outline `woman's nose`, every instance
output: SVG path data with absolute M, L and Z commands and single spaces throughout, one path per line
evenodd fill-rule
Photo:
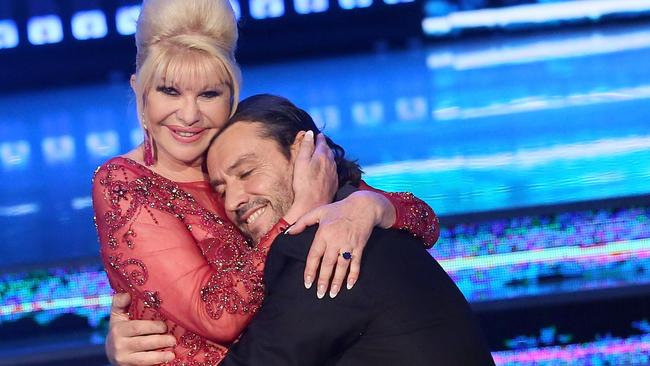
M 182 104 L 178 110 L 177 115 L 178 119 L 182 121 L 185 125 L 192 125 L 200 121 L 200 110 L 197 102 L 195 98 L 190 98 L 188 97 L 183 100 Z

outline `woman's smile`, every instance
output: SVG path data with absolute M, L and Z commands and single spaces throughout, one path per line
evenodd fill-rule
M 184 143 L 192 143 L 197 141 L 203 137 L 204 133 L 209 129 L 205 128 L 188 127 L 174 126 L 166 126 L 170 131 L 173 138 L 179 142 Z

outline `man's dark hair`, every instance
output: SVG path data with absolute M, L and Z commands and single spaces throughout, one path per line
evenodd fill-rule
M 290 147 L 294 143 L 296 135 L 301 131 L 313 131 L 315 137 L 320 131 L 309 114 L 296 106 L 284 97 L 267 94 L 259 94 L 246 98 L 240 102 L 235 113 L 230 119 L 224 130 L 234 123 L 258 123 L 264 128 L 260 137 L 272 139 L 278 143 L 281 151 L 288 159 L 292 158 Z M 362 171 L 357 162 L 345 159 L 345 150 L 339 145 L 333 142 L 330 138 L 326 136 L 326 142 L 333 152 L 337 168 L 339 187 L 348 184 L 358 187 L 361 179 Z

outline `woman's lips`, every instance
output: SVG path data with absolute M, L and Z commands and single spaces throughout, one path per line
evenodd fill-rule
M 184 143 L 191 143 L 195 142 L 201 138 L 206 129 L 202 128 L 183 128 L 172 126 L 167 126 L 171 133 L 172 137 L 178 141 Z

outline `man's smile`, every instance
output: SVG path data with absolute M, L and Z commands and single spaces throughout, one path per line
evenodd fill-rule
M 245 222 L 249 225 L 253 224 L 266 210 L 267 206 L 266 205 L 254 210 L 245 220 Z

